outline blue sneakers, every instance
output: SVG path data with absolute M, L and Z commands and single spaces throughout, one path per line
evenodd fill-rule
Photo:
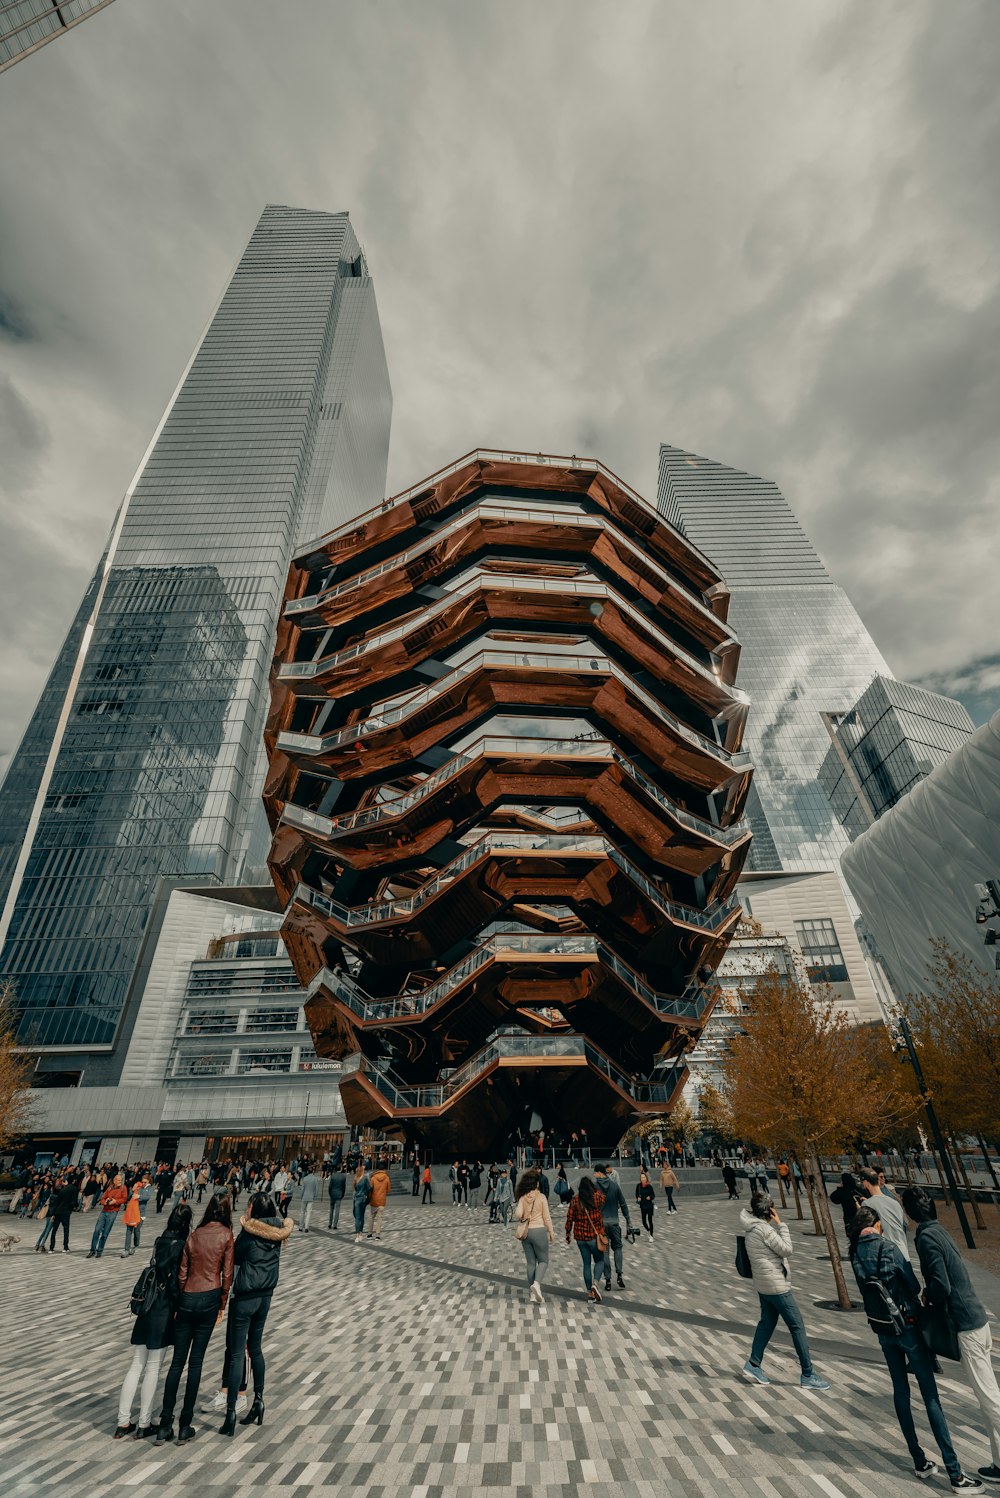
M 800 1387 L 820 1391 L 829 1390 L 830 1384 L 814 1372 L 809 1375 L 802 1375 L 800 1378 Z
M 767 1385 L 771 1382 L 763 1372 L 762 1367 L 754 1365 L 751 1361 L 747 1360 L 742 1369 L 744 1376 L 762 1385 Z

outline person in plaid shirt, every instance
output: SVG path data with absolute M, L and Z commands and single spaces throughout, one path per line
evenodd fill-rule
M 569 1244 L 571 1235 L 575 1238 L 582 1257 L 584 1283 L 590 1300 L 600 1304 L 602 1297 L 594 1280 L 600 1280 L 604 1266 L 604 1254 L 607 1246 L 602 1211 L 605 1194 L 596 1188 L 592 1179 L 585 1175 L 580 1181 L 577 1195 L 570 1201 L 565 1220 L 566 1243 Z

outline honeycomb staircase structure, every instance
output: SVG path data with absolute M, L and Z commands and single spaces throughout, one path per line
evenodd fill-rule
M 740 648 L 727 624 L 728 591 L 712 564 L 634 492 L 596 461 L 479 450 L 309 547 L 290 567 L 272 674 L 265 803 L 272 831 L 270 870 L 286 911 L 282 936 L 308 996 L 306 1011 L 318 1055 L 341 1059 L 346 1117 L 443 1153 L 498 1155 L 535 1119 L 565 1134 L 584 1126 L 593 1140 L 610 1146 L 635 1119 L 669 1110 L 685 1080 L 684 1052 L 694 1044 L 710 1012 L 714 987 L 708 981 L 739 919 L 734 890 L 751 841 L 743 810 L 753 770 L 740 747 L 748 703 L 734 683 Z

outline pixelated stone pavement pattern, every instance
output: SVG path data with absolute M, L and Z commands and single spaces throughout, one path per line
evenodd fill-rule
M 196 1416 L 197 1439 L 182 1448 L 113 1440 L 119 1386 L 130 1357 L 128 1295 L 145 1255 L 122 1261 L 118 1226 L 101 1261 L 86 1260 L 92 1218 L 73 1217 L 70 1254 L 34 1255 L 37 1226 L 3 1215 L 0 1224 L 23 1235 L 17 1250 L 0 1258 L 3 1352 L 0 1362 L 0 1493 L 6 1498 L 154 1492 L 158 1495 L 364 1489 L 367 1498 L 436 1498 L 482 1490 L 572 1498 L 583 1488 L 594 1498 L 727 1494 L 742 1498 L 882 1498 L 913 1491 L 915 1480 L 893 1416 L 888 1376 L 862 1315 L 823 1310 L 814 1303 L 833 1295 L 825 1245 L 789 1214 L 795 1245 L 793 1282 L 806 1318 L 816 1366 L 832 1383 L 828 1394 L 802 1391 L 787 1334 L 779 1327 L 765 1365 L 774 1383 L 761 1388 L 740 1378 L 755 1318 L 756 1296 L 732 1268 L 738 1205 L 713 1197 L 683 1201 L 677 1215 L 656 1212 L 656 1241 L 626 1248 L 626 1291 L 613 1290 L 600 1308 L 584 1302 L 578 1250 L 562 1246 L 562 1207 L 552 1205 L 557 1238 L 541 1309 L 526 1303 L 522 1251 L 511 1227 L 489 1226 L 485 1209 L 418 1204 L 407 1194 L 390 1197 L 383 1241 L 355 1244 L 348 1211 L 335 1234 L 320 1226 L 289 1241 L 266 1332 L 266 1423 L 217 1436 L 218 1417 Z M 977 1409 L 955 1365 L 948 1365 L 940 1386 L 957 1451 L 970 1469 L 991 1459 Z M 221 1328 L 207 1351 L 202 1396 L 217 1388 L 224 1344 Z M 915 1391 L 918 1432 L 937 1459 Z M 147 1247 L 164 1216 L 147 1224 Z M 943 1472 L 930 1486 L 949 1491 Z

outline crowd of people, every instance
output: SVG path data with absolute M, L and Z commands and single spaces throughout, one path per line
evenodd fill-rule
M 327 1229 L 338 1231 L 342 1204 L 350 1201 L 355 1242 L 381 1242 L 397 1157 L 364 1158 L 356 1145 L 318 1160 L 105 1164 L 23 1171 L 8 1210 L 42 1222 L 35 1251 L 54 1253 L 60 1236 L 67 1252 L 74 1215 L 91 1213 L 89 1258 L 101 1258 L 121 1219 L 121 1257 L 137 1254 L 149 1212 L 168 1215 L 133 1292 L 132 1357 L 121 1388 L 115 1438 L 191 1441 L 205 1358 L 216 1327 L 227 1322 L 218 1386 L 200 1409 L 222 1417 L 219 1433 L 232 1438 L 239 1415 L 243 1425 L 264 1422 L 264 1332 L 285 1244 L 296 1228 L 288 1213 L 293 1194 L 298 1196 L 299 1232 L 309 1233 L 317 1201 L 327 1203 Z M 889 1372 L 895 1413 L 917 1476 L 929 1477 L 939 1469 L 916 1437 L 909 1381 L 915 1381 L 948 1478 L 956 1491 L 973 1491 L 1000 1480 L 1000 1393 L 992 1367 L 990 1322 L 953 1241 L 937 1221 L 934 1199 L 924 1188 L 909 1184 L 896 1195 L 881 1167 L 844 1173 L 829 1197 L 842 1211 L 854 1275 Z M 588 1144 L 573 1136 L 570 1157 L 546 1173 L 544 1136 L 491 1165 L 458 1157 L 447 1170 L 452 1204 L 504 1228 L 513 1220 L 524 1255 L 528 1299 L 539 1305 L 557 1231 L 579 1251 L 584 1293 L 596 1306 L 614 1285 L 625 1290 L 625 1246 L 643 1232 L 653 1241 L 657 1206 L 675 1213 L 687 1156 L 665 1141 L 643 1147 L 637 1184 L 627 1193 L 613 1163 L 590 1164 Z M 767 1164 L 748 1150 L 727 1158 L 713 1157 L 732 1200 L 748 1182 L 750 1202 L 740 1209 L 737 1266 L 758 1292 L 759 1317 L 742 1375 L 767 1386 L 763 1360 L 779 1322 L 784 1322 L 797 1355 L 802 1387 L 821 1393 L 831 1386 L 813 1367 L 806 1327 L 792 1287 L 793 1238 L 772 1200 Z M 989 1434 L 992 1462 L 969 1476 L 956 1456 L 935 1376 L 936 1352 L 958 1359 L 979 1402 Z M 408 1159 L 413 1197 L 433 1203 L 432 1167 L 413 1153 Z M 791 1191 L 803 1181 L 795 1162 L 778 1161 L 778 1176 Z M 586 1172 L 572 1187 L 565 1166 L 576 1161 Z M 566 1208 L 558 1228 L 552 1219 L 553 1201 Z M 923 1287 L 911 1262 L 911 1233 Z M 155 1395 L 167 1367 L 158 1413 Z M 630 1195 L 642 1229 L 633 1223 Z

